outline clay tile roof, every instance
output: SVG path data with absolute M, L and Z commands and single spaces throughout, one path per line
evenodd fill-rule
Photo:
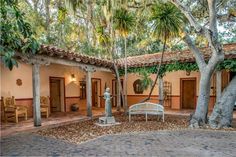
M 39 54 L 53 57 L 62 58 L 75 61 L 76 62 L 81 63 L 103 67 L 112 69 L 113 65 L 113 63 L 111 60 L 101 59 L 77 53 L 71 51 L 67 51 L 53 46 L 47 45 L 41 45 L 40 49 Z M 127 61 L 128 67 L 139 67 L 152 66 L 158 64 L 161 56 L 161 53 L 155 53 L 153 54 L 148 54 L 130 57 L 127 58 Z M 165 51 L 163 64 L 168 64 L 172 63 L 176 61 L 181 62 L 195 62 L 195 59 L 192 53 L 188 50 L 183 50 L 185 51 L 176 51 L 166 52 Z M 223 45 L 223 50 L 225 54 L 225 58 L 228 59 L 236 59 L 236 43 L 230 43 L 232 44 L 227 44 Z M 211 53 L 211 51 L 207 48 L 202 48 L 201 51 L 206 59 L 210 57 Z M 118 59 L 117 64 L 118 62 L 118 67 L 124 67 L 125 61 L 124 57 L 123 59 Z
M 99 66 L 99 67 L 112 68 L 113 66 L 113 65 L 112 61 L 106 60 L 84 55 L 70 51 L 67 51 L 53 46 L 45 45 L 41 45 L 40 47 L 39 54 L 54 57 L 62 58 L 75 61 L 76 62 L 92 65 Z
M 158 64 L 161 57 L 161 53 L 156 53 L 152 54 L 148 54 L 136 56 L 128 57 L 127 59 L 127 63 L 128 67 L 139 67 L 150 66 Z M 168 64 L 176 61 L 181 62 L 195 62 L 195 59 L 192 53 L 188 50 L 183 50 L 185 51 L 177 51 L 165 52 L 163 62 L 163 64 Z M 230 43 L 232 44 L 227 44 L 223 45 L 223 50 L 225 54 L 225 59 L 236 59 L 236 43 Z M 201 51 L 206 59 L 210 57 L 211 53 L 211 52 L 208 47 L 206 48 L 202 48 Z M 124 67 L 125 61 L 125 59 L 123 58 L 118 60 L 119 67 Z

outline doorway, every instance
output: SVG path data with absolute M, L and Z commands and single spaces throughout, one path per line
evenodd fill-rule
M 92 78 L 92 106 L 95 107 L 101 107 L 101 79 L 97 78 Z
M 51 112 L 64 112 L 65 110 L 65 79 L 62 77 L 51 77 L 49 78 L 50 88 L 50 104 Z
M 112 95 L 113 97 L 112 102 L 112 106 L 115 107 L 117 106 L 117 98 L 118 88 L 118 84 L 116 79 L 113 79 L 112 82 Z M 122 96 L 120 96 L 121 107 L 123 107 L 123 105 Z M 121 79 L 121 80 L 122 90 L 123 88 L 123 79 Z
M 196 78 L 182 78 L 180 79 L 181 89 L 181 93 L 180 95 L 181 99 L 181 103 L 182 109 L 195 109 L 196 97 Z

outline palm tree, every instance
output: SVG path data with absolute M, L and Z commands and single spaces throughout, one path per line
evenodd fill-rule
M 126 47 L 127 41 L 126 43 L 127 37 L 132 28 L 135 24 L 135 20 L 133 14 L 126 9 L 122 7 L 122 8 L 115 10 L 114 16 L 113 19 L 114 29 L 118 31 L 121 36 L 123 37 L 124 41 L 125 60 L 125 67 L 124 88 L 125 101 L 124 108 L 125 113 L 127 113 L 128 108 L 127 101 L 127 56 Z
M 158 78 L 162 78 L 162 76 L 160 76 L 160 71 L 163 60 L 164 53 L 166 49 L 166 42 L 172 38 L 177 37 L 181 31 L 183 25 L 185 20 L 183 14 L 172 4 L 168 2 L 166 3 L 162 3 L 162 2 L 154 5 L 152 8 L 150 20 L 151 26 L 151 30 L 156 37 L 162 41 L 163 41 L 163 47 L 161 57 L 157 70 L 157 74 L 154 82 L 151 89 L 148 98 L 142 101 L 146 101 L 149 100 L 154 88 Z M 159 96 L 161 96 L 162 95 L 159 90 Z M 162 97 L 158 99 L 162 101 Z M 162 90 L 161 93 L 164 89 L 160 89 Z M 160 85 L 161 81 L 159 84 Z

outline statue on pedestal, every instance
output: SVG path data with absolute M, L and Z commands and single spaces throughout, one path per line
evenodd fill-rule
M 108 117 L 112 117 L 112 113 L 111 100 L 112 97 L 110 95 L 110 88 L 106 88 L 106 90 L 104 94 L 105 104 L 105 116 Z
M 111 99 L 112 98 L 110 94 L 110 88 L 106 88 L 104 95 L 104 97 L 103 97 L 105 100 L 105 117 L 100 117 L 99 120 L 99 124 L 104 125 L 108 124 L 108 125 L 112 124 L 116 124 L 115 118 L 112 116 L 112 112 Z

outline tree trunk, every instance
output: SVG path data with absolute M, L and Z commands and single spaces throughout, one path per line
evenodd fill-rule
M 45 29 L 46 27 L 46 35 L 47 41 L 50 37 L 50 32 L 49 28 L 50 24 L 50 12 L 49 8 L 50 4 L 50 0 L 45 0 L 45 4 L 46 16 Z
M 162 105 L 163 105 L 164 99 L 163 86 L 163 78 L 161 77 L 160 76 L 158 80 L 159 84 L 158 82 L 159 87 L 158 85 L 159 89 L 159 104 Z
M 116 39 L 114 34 L 113 27 L 113 21 L 114 20 L 110 19 L 107 21 L 108 29 L 109 27 L 109 32 L 111 39 L 112 39 L 111 45 L 110 55 L 111 55 L 115 71 L 115 75 L 116 75 L 118 90 L 117 88 L 117 111 L 120 111 L 121 109 L 121 103 L 120 99 L 122 96 L 123 105 L 124 103 L 124 93 L 123 93 L 121 81 L 117 65 L 116 64 L 115 57 L 115 53 L 117 49 L 116 48 L 116 40 L 113 40 L 114 39 Z M 112 8 L 114 7 L 111 7 L 111 12 L 112 12 L 111 14 L 113 15 L 113 10 Z M 115 1 L 112 1 L 111 4 L 111 6 L 114 6 L 113 2 Z M 111 1 L 107 1 L 108 4 Z M 109 46 L 107 45 L 106 45 L 107 47 Z
M 231 127 L 232 125 L 233 111 L 234 105 L 236 101 L 236 76 L 234 76 L 234 77 L 225 89 L 220 99 L 218 99 L 215 105 L 212 113 L 209 119 L 209 123 L 212 129 L 213 128 L 220 128 Z
M 158 75 L 160 75 L 160 71 L 163 60 L 164 54 L 166 47 L 166 40 L 167 40 L 165 35 L 164 41 L 163 50 L 162 49 L 161 59 L 159 63 L 157 71 L 155 80 L 152 86 L 148 96 L 147 98 L 141 101 L 142 102 L 144 102 L 150 99 L 151 96 L 155 86 L 159 77 L 162 77 Z
M 212 74 L 206 70 L 202 72 L 201 73 L 199 88 L 199 93 L 197 101 L 197 105 L 196 110 L 190 122 L 190 127 L 196 128 L 200 128 L 198 127 L 201 126 L 207 123 L 208 103 L 209 105 L 210 95 L 210 82 Z
M 118 90 L 119 92 L 117 94 L 117 99 L 120 99 L 118 100 L 117 101 L 117 111 L 120 111 L 121 107 L 120 96 L 121 96 L 123 104 L 125 103 L 124 98 L 124 93 L 122 89 L 121 79 L 120 78 L 118 69 L 115 63 L 114 62 L 114 67 L 117 80 Z
M 126 43 L 127 45 L 126 41 L 127 43 L 126 38 L 124 38 L 125 50 L 125 69 L 124 84 L 124 96 L 125 94 L 124 103 L 124 111 L 126 114 L 128 110 L 127 97 L 127 78 L 128 80 L 127 71 L 127 56 L 126 45 L 127 47 Z
M 120 80 L 117 78 L 117 84 L 116 82 L 117 85 L 117 89 L 116 91 L 117 95 L 116 96 L 117 100 L 116 98 L 117 111 L 120 111 L 121 109 L 121 105 L 120 96 L 121 98 L 120 91 L 121 91 L 119 83 Z
M 92 0 L 88 0 L 87 3 L 87 17 L 86 21 L 87 35 L 87 40 L 89 43 L 93 43 L 91 45 L 95 44 L 94 43 L 93 38 L 93 30 L 91 22 L 93 17 L 93 2 Z

